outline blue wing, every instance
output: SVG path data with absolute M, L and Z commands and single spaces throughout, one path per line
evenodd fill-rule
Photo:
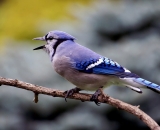
M 132 77 L 134 81 L 142 85 L 146 86 L 150 89 L 156 92 L 160 93 L 160 86 L 156 84 L 141 78 L 137 75 L 133 73 L 132 73 L 128 70 L 120 65 L 116 62 L 110 59 L 103 57 L 96 59 L 91 59 L 86 61 L 82 61 L 74 63 L 74 68 L 82 72 L 87 73 L 101 74 L 106 75 L 112 75 L 117 76 L 121 78 L 125 78 L 130 77 L 128 78 Z M 137 89 L 133 89 L 134 87 L 131 88 L 136 91 L 139 92 L 141 92 L 141 91 L 138 87 Z M 136 90 L 138 89 L 138 91 Z
M 115 75 L 121 77 L 127 77 L 125 76 L 135 77 L 136 75 L 131 73 L 130 71 L 122 67 L 121 65 L 114 61 L 105 57 L 101 57 L 98 59 L 90 59 L 87 61 L 79 61 L 75 63 L 74 68 L 82 72 L 89 73 L 99 74 L 110 75 Z

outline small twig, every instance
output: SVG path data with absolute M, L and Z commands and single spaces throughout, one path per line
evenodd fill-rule
M 39 99 L 38 101 L 38 93 L 34 93 L 34 97 L 33 101 L 34 103 L 38 103 Z
M 103 98 L 99 96 L 98 100 L 102 103 L 106 103 L 115 107 L 119 109 L 124 110 L 136 116 L 141 120 L 152 130 L 160 130 L 160 128 L 158 124 L 149 116 L 141 110 L 140 110 L 138 106 L 133 106 L 117 99 L 115 99 L 109 96 L 105 95 Z M 35 103 L 38 102 L 38 94 L 42 94 L 49 95 L 55 97 L 63 97 L 64 99 L 65 95 L 63 91 L 61 91 L 49 88 L 44 88 L 46 87 L 39 86 L 24 82 L 18 80 L 8 79 L 0 77 L 0 84 L 5 85 L 7 85 L 23 89 L 31 91 L 35 93 L 35 97 L 34 101 Z M 68 98 L 84 101 L 90 101 L 90 99 L 92 95 L 91 94 L 77 93 L 76 93 L 72 95 L 74 96 L 69 96 Z

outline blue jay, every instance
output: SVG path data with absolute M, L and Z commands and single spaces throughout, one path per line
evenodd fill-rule
M 102 56 L 87 48 L 75 42 L 75 38 L 72 36 L 64 32 L 60 31 L 51 31 L 43 37 L 34 38 L 34 40 L 37 40 L 46 41 L 47 44 L 41 46 L 34 49 L 35 50 L 43 49 L 44 51 L 48 53 L 49 56 L 53 66 L 56 72 L 76 86 L 76 88 L 71 89 L 65 92 L 65 101 L 68 96 L 74 95 L 73 94 L 78 92 L 81 90 L 88 90 L 92 91 L 96 90 L 96 91 L 92 96 L 90 100 L 95 102 L 98 106 L 99 105 L 98 98 L 98 96 L 102 94 L 102 88 L 107 87 L 112 85 L 125 86 L 139 93 L 142 93 L 141 88 L 147 88 L 159 93 L 160 93 L 160 86 L 156 84 L 146 80 L 133 73 L 127 69 L 116 62 L 106 57 Z

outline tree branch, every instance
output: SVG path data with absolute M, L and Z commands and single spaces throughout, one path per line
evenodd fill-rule
M 140 111 L 139 106 L 133 106 L 117 99 L 115 99 L 107 95 L 103 96 L 105 97 L 99 96 L 98 100 L 102 103 L 106 103 L 115 107 L 119 109 L 125 110 L 126 111 L 136 116 L 141 120 L 152 130 L 160 130 L 160 128 L 158 124 L 149 116 L 141 110 Z M 63 97 L 64 99 L 65 95 L 63 91 L 61 91 L 57 90 L 40 86 L 31 84 L 29 83 L 23 82 L 16 79 L 8 79 L 0 77 L 0 86 L 3 85 L 7 85 L 23 89 L 28 90 L 34 92 L 35 96 L 34 101 L 36 104 L 38 101 L 38 94 L 42 94 L 51 96 L 56 97 Z M 90 101 L 91 95 L 92 94 L 76 93 L 69 97 L 67 98 L 74 99 L 84 101 Z

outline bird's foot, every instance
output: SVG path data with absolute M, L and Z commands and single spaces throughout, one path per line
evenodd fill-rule
M 100 102 L 98 100 L 98 96 L 103 95 L 103 93 L 102 89 L 103 87 L 101 87 L 97 90 L 96 91 L 92 96 L 90 99 L 90 101 L 94 101 L 96 105 L 100 106 Z
M 80 93 L 78 92 L 82 89 L 76 87 L 76 88 L 71 89 L 64 92 L 65 96 L 65 100 L 67 103 L 67 97 L 71 96 L 75 93 Z

